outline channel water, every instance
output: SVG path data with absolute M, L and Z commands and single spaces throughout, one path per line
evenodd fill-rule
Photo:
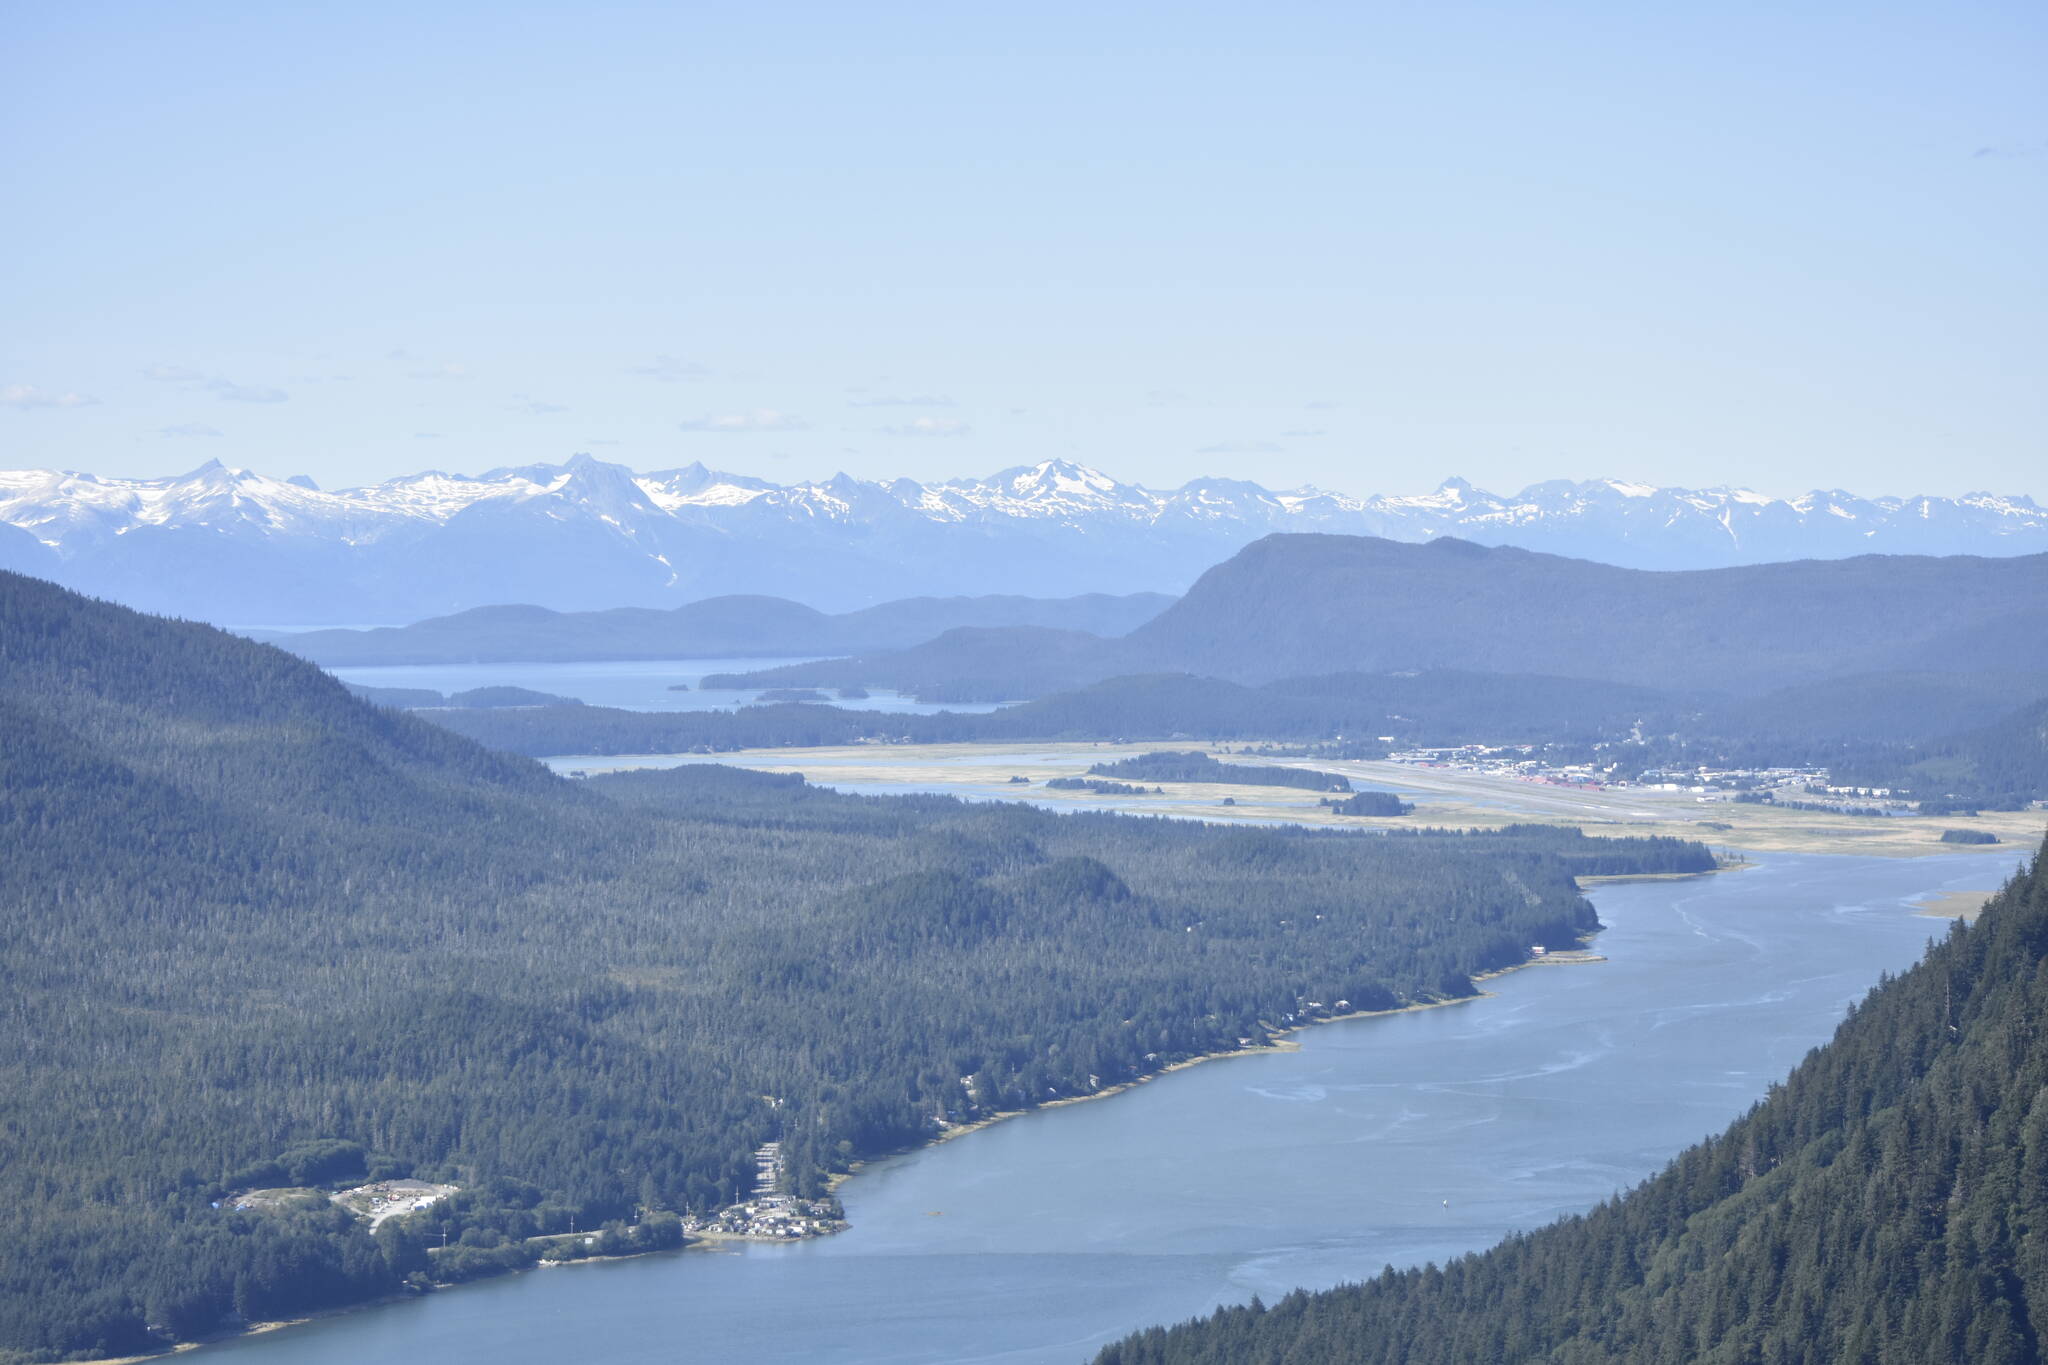
M 353 1365 L 367 1361 L 433 1361 L 440 1365 L 559 1365 L 563 1362 L 749 1361 L 756 1365 L 936 1365 L 957 1362 L 1076 1365 L 1125 1332 L 1248 1299 L 1370 1276 L 1384 1266 L 1440 1261 L 1584 1209 L 1654 1173 L 1682 1148 L 1733 1120 L 1816 1045 L 1884 971 L 1905 969 L 1949 923 L 1913 913 L 1915 903 L 1948 890 L 1996 887 L 2018 865 L 2020 850 L 1911 859 L 1774 855 L 1720 876 L 1604 885 L 1590 893 L 1607 928 L 1592 945 L 1605 962 L 1535 966 L 1488 982 L 1488 996 L 1460 1005 L 1318 1026 L 1298 1035 L 1299 1049 L 1215 1060 L 1168 1074 L 1109 1098 L 1046 1110 L 867 1167 L 841 1188 L 851 1230 L 800 1245 L 751 1245 L 539 1270 L 206 1348 L 223 1365 Z

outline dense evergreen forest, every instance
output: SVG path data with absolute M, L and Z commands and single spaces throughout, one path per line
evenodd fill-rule
M 1330 798 L 1320 803 L 1340 815 L 1375 817 L 1394 817 L 1411 813 L 1414 807 L 1400 799 L 1395 793 L 1381 790 L 1360 790 L 1342 798 Z
M 12 1043 L 0 1065 L 0 1361 L 38 1361 L 142 1351 L 220 1328 L 531 1263 L 532 1235 L 604 1226 L 607 1248 L 672 1241 L 671 1213 L 719 1208 L 752 1185 L 754 1147 L 779 1139 L 791 1192 L 809 1194 L 851 1161 L 928 1139 L 942 1124 L 1095 1091 L 1313 1016 L 1309 999 L 1365 1008 L 1467 995 L 1473 974 L 1524 960 L 1531 944 L 1566 947 L 1597 926 L 1573 879 L 1603 871 L 1701 871 L 1707 850 L 1671 840 L 1599 840 L 1556 829 L 1381 836 L 1246 829 L 954 801 L 836 795 L 787 779 L 705 766 L 570 782 L 406 714 L 366 704 L 308 663 L 210 628 L 151 618 L 0 573 L 0 972 Z M 316 1196 L 238 1212 L 238 1192 L 409 1175 L 463 1186 L 459 1196 L 376 1231 Z
M 2048 876 L 2039 857 L 1967 929 L 1959 924 L 1915 969 L 1882 983 L 1787 1081 L 1725 1133 L 1686 1152 L 1664 1173 L 1590 1213 L 1440 1267 L 1385 1272 L 1359 1285 L 1219 1311 L 1208 1320 L 1144 1333 L 1104 1350 L 1098 1365 L 1460 1365 L 1474 1361 L 1546 1361 L 1557 1365 L 1808 1362 L 1854 1365 L 2025 1365 L 2042 1359 L 2048 1327 Z

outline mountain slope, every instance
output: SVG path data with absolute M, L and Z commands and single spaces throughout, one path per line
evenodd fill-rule
M 1974 667 L 2034 672 L 2047 666 L 2048 554 L 2011 559 L 1879 557 L 1653 573 L 1447 539 L 1416 547 L 1366 537 L 1269 536 L 1203 576 L 1182 600 L 1122 642 L 1129 654 L 1155 664 L 1223 677 L 1252 678 L 1325 671 L 1442 668 L 1594 677 L 1652 686 L 1678 679 L 1693 688 L 1743 690 L 1798 678 L 1935 666 L 1968 639 Z
M 2048 789 L 2048 697 L 2043 697 L 1987 724 L 1908 746 L 1906 751 L 1845 765 L 1837 780 L 1844 785 L 1888 787 L 1959 807 L 2018 809 Z
M 2048 670 L 2048 554 L 2011 558 L 1874 556 L 1709 570 L 1650 572 L 1448 539 L 1413 546 L 1380 538 L 1319 535 L 1267 536 L 1206 573 L 1173 605 L 1120 640 L 1068 641 L 1050 655 L 1037 639 L 994 632 L 935 640 L 905 653 L 782 668 L 751 676 L 776 682 L 880 685 L 949 696 L 948 687 L 1015 681 L 1005 697 L 1078 686 L 1121 674 L 1183 672 L 1249 683 L 1326 673 L 1440 670 L 1574 677 L 1689 692 L 1759 692 L 1800 682 L 1870 673 L 1966 671 L 2032 675 Z
M 496 469 L 475 477 L 429 472 L 334 492 L 212 463 L 175 478 L 117 479 L 43 470 L 0 472 L 0 522 L 32 533 L 53 557 L 48 572 L 62 582 L 136 605 L 237 623 L 414 620 L 496 602 L 525 601 L 564 611 L 656 607 L 730 593 L 774 594 L 837 611 L 921 592 L 938 581 L 963 594 L 1176 591 L 1238 547 L 1274 531 L 1323 531 L 1419 542 L 1447 535 L 1647 568 L 1684 568 L 1870 553 L 2007 555 L 2048 550 L 2048 514 L 2025 497 L 1860 498 L 1839 490 L 1777 500 L 1743 490 L 1661 489 L 1615 481 L 1541 483 L 1504 498 L 1451 479 L 1429 495 L 1357 497 L 1310 488 L 1274 492 L 1243 481 L 1203 478 L 1173 490 L 1146 489 L 1058 460 L 947 482 L 833 480 L 785 486 L 693 465 L 644 474 L 579 455 L 564 464 Z
M 1859 1365 L 2028 1365 L 2048 1346 L 2048 884 L 2038 857 L 1967 930 L 1959 927 L 1916 968 L 1879 986 L 1781 1088 L 1725 1133 L 1684 1153 L 1666 1172 L 1598 1210 L 1443 1266 L 1383 1274 L 1363 1284 L 1232 1310 L 1172 1330 L 1153 1330 L 1104 1350 L 1098 1365 L 1448 1365 L 1487 1360 L 1584 1365 L 1737 1365 L 1738 1361 L 1855 1362 Z

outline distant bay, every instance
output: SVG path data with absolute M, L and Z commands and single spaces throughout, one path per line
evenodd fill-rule
M 423 688 L 450 694 L 481 687 L 514 686 L 576 699 L 591 705 L 646 711 L 732 710 L 759 701 L 761 690 L 702 689 L 703 678 L 720 673 L 744 673 L 800 661 L 787 658 L 696 658 L 692 659 L 540 663 L 500 663 L 342 666 L 328 670 L 346 683 L 379 688 Z M 864 697 L 842 698 L 828 690 L 824 695 L 834 707 L 911 714 L 929 714 L 944 710 L 979 713 L 998 709 L 991 704 L 926 704 L 880 689 Z

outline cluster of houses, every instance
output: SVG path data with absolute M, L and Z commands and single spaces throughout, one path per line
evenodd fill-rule
M 782 1182 L 782 1154 L 780 1142 L 767 1142 L 755 1152 L 756 1178 L 754 1191 L 750 1199 L 705 1216 L 686 1218 L 682 1227 L 686 1234 L 785 1240 L 817 1236 L 844 1229 L 843 1211 L 834 1199 L 807 1200 L 777 1192 Z
M 1723 768 L 1701 766 L 1687 769 L 1649 769 L 1640 774 L 1633 785 L 1642 789 L 1706 793 L 1729 792 L 1785 793 L 1789 796 L 1803 796 L 1816 789 L 1825 789 L 1828 772 L 1822 768 L 1791 767 Z
M 1645 770 L 1632 780 L 1613 779 L 1610 769 L 1595 763 L 1551 763 L 1537 757 L 1535 745 L 1419 747 L 1389 754 L 1389 761 L 1413 766 L 1471 772 L 1547 785 L 1596 790 L 1606 789 L 1688 793 L 1709 801 L 1731 799 L 1739 793 L 1783 793 L 1786 799 L 1804 799 L 1822 794 L 1882 799 L 1891 795 L 1888 789 L 1829 787 L 1825 768 L 1783 767 L 1706 767 Z
M 776 1194 L 756 1197 L 724 1209 L 712 1215 L 684 1220 L 684 1231 L 690 1234 L 782 1240 L 791 1240 L 827 1234 L 841 1230 L 845 1225 L 841 1209 L 833 1199 L 805 1200 L 789 1195 Z
M 1552 764 L 1532 756 L 1537 750 L 1532 746 L 1488 746 L 1470 744 L 1458 746 L 1420 747 L 1388 754 L 1389 761 L 1419 767 L 1449 769 L 1517 779 L 1539 784 L 1597 790 L 1607 785 L 1604 770 L 1590 763 Z

